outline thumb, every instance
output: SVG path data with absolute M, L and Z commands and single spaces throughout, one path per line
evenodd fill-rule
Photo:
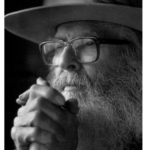
M 75 99 L 70 99 L 65 102 L 65 107 L 69 112 L 73 114 L 77 114 L 79 112 L 78 101 Z
M 37 77 L 36 83 L 39 85 L 45 85 L 50 86 L 49 82 L 48 82 L 40 77 L 38 79 Z

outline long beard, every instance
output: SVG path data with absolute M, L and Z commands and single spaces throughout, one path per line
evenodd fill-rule
M 107 149 L 118 150 L 127 149 L 133 139 L 137 141 L 141 141 L 142 127 L 142 120 L 141 116 L 142 112 L 142 106 L 141 101 L 142 97 L 141 90 L 141 67 L 134 68 L 130 66 L 124 68 L 120 68 L 116 69 L 117 71 L 112 70 L 102 75 L 99 71 L 95 79 L 91 79 L 86 75 L 82 73 L 79 74 L 74 72 L 72 73 L 62 72 L 56 76 L 54 68 L 49 77 L 51 86 L 59 91 L 64 95 L 66 99 L 72 98 L 76 98 L 78 101 L 80 110 L 78 114 L 79 124 L 79 135 L 78 150 L 101 150 Z M 79 87 L 84 87 L 84 89 L 79 92 L 73 93 L 66 93 L 62 92 L 63 87 L 67 84 L 75 85 Z

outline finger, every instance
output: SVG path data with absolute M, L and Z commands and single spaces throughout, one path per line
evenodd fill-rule
M 75 99 L 71 99 L 67 100 L 65 104 L 65 108 L 71 113 L 73 114 L 77 114 L 79 112 L 78 101 Z
M 29 146 L 25 145 L 22 145 L 16 144 L 16 149 L 19 150 L 29 150 Z
M 22 101 L 21 99 L 17 98 L 16 101 L 16 103 L 22 106 L 26 105 L 26 101 Z
M 14 120 L 14 126 L 31 126 L 38 127 L 42 129 L 52 133 L 55 134 L 55 135 L 59 141 L 65 141 L 66 139 L 66 135 L 64 129 L 57 123 L 44 113 L 40 111 L 32 111 L 34 112 L 30 112 L 20 117 L 16 117 Z
M 17 114 L 19 116 L 24 115 L 27 111 L 25 106 L 23 106 L 19 108 Z
M 48 150 L 50 149 L 45 146 L 45 145 L 35 142 L 33 143 L 31 143 L 29 149 L 30 150 Z
M 20 116 L 24 115 L 29 112 L 36 111 L 41 111 L 47 115 L 48 117 L 52 119 L 57 123 L 61 125 L 64 125 L 66 118 L 66 114 L 62 108 L 60 106 L 56 105 L 53 103 L 49 101 L 48 100 L 41 97 L 37 97 L 37 98 L 29 102 L 28 102 L 26 106 L 21 106 L 23 107 L 19 108 L 18 112 L 18 116 Z
M 16 101 L 19 105 L 25 105 L 29 97 L 29 94 L 30 90 L 25 91 L 24 93 L 20 94 Z M 36 82 L 37 84 L 41 85 L 45 85 L 50 86 L 50 84 L 45 80 L 40 77 L 39 77 Z
M 24 92 L 25 93 L 20 94 L 16 101 L 19 105 L 25 105 L 29 97 L 29 92 L 31 91 L 28 90 Z
M 30 89 L 30 93 L 29 98 L 31 100 L 37 97 L 41 97 L 40 96 L 44 98 L 49 100 L 54 103 L 61 106 L 64 105 L 65 101 L 65 100 L 61 93 L 60 93 L 56 90 L 48 86 L 44 85 L 38 85 L 34 84 L 36 85 L 32 85 Z
M 58 121 L 61 119 L 61 120 L 66 118 L 64 118 L 64 117 L 62 108 L 60 106 L 56 105 L 48 100 L 42 97 L 39 97 L 35 98 L 35 99 L 28 102 L 26 106 L 23 106 L 18 109 L 18 116 L 21 116 L 29 112 L 30 112 L 38 110 L 43 112 L 49 116 L 50 117 L 57 122 Z
M 44 130 L 42 130 L 36 127 L 13 127 L 11 131 L 11 136 L 13 140 L 14 140 L 16 144 L 17 142 L 17 145 L 24 145 L 22 146 L 28 145 L 33 142 L 37 142 L 43 144 L 51 144 L 56 142 L 57 141 L 54 135 L 51 133 Z
M 49 82 L 48 82 L 40 77 L 36 79 L 38 80 L 35 82 L 39 85 L 45 85 L 50 86 Z

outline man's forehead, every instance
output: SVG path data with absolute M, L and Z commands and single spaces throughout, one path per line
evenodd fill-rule
M 60 25 L 57 29 L 57 31 L 55 35 L 55 38 L 74 38 L 78 36 L 100 36 L 100 38 L 106 37 L 108 38 L 107 36 L 111 37 L 110 38 L 115 35 L 116 36 L 118 34 L 116 30 L 118 29 L 118 25 L 112 24 L 113 23 L 100 22 L 84 21 L 80 21 L 78 22 L 73 22 L 67 23 Z

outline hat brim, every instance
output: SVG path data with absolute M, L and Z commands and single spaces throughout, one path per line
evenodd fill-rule
M 136 30 L 142 31 L 142 10 L 141 8 L 137 8 L 125 6 L 118 5 L 102 4 L 69 4 L 67 5 L 58 5 L 42 7 L 37 7 L 16 12 L 9 14 L 5 16 L 5 25 L 6 29 L 16 35 L 33 42 L 36 43 L 40 43 L 47 39 L 50 35 L 51 37 L 55 34 L 57 26 L 64 23 L 74 21 L 95 20 L 100 21 L 114 23 L 126 26 L 132 28 Z

